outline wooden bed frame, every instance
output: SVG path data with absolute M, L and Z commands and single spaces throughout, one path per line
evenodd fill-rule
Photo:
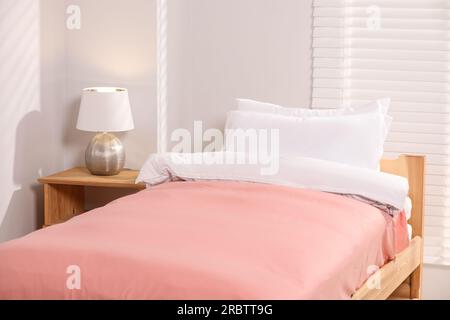
M 401 253 L 397 255 L 395 259 L 383 267 L 368 279 L 366 283 L 352 296 L 353 300 L 416 300 L 421 299 L 421 290 L 423 266 L 423 230 L 424 202 L 424 187 L 425 157 L 404 155 L 394 160 L 382 160 L 381 165 L 381 171 L 405 177 L 408 179 L 410 188 L 409 195 L 412 200 L 413 206 L 412 217 L 409 222 L 412 226 L 413 232 L 413 239 L 409 247 Z

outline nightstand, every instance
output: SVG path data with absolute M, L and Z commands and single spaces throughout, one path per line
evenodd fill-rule
M 123 170 L 119 175 L 106 177 L 102 176 L 95 176 L 89 173 L 88 169 L 79 167 L 72 169 L 46 177 L 41 178 L 37 181 L 44 185 L 44 219 L 45 227 L 65 222 L 70 219 L 85 212 L 85 187 L 106 188 L 112 188 L 129 189 L 137 192 L 146 188 L 144 184 L 134 184 L 139 171 L 131 170 Z

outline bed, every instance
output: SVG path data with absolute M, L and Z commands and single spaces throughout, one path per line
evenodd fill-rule
M 381 161 L 382 171 L 408 178 L 413 206 L 412 223 L 414 239 L 409 243 L 396 245 L 396 222 L 378 209 L 356 200 L 339 195 L 283 186 L 231 181 L 183 181 L 165 184 L 116 201 L 107 206 L 79 216 L 66 223 L 41 230 L 21 239 L 0 245 L 0 299 L 223 299 L 267 300 L 274 299 L 421 299 L 423 194 L 424 158 L 416 156 L 403 156 L 398 159 Z M 71 273 L 75 270 L 81 271 L 79 287 L 70 287 Z M 196 210 L 186 210 L 186 202 L 190 207 Z M 338 211 L 340 216 L 329 214 Z M 381 267 L 377 272 L 374 267 Z

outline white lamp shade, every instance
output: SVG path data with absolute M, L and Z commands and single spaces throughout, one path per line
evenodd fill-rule
M 95 132 L 120 132 L 129 131 L 134 129 L 134 123 L 132 115 L 128 92 L 126 89 L 118 88 L 112 88 L 101 87 L 97 88 L 90 88 L 84 89 L 78 117 L 77 129 L 84 131 Z

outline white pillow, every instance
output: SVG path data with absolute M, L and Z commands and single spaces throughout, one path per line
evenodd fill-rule
M 237 99 L 238 109 L 240 111 L 267 113 L 289 116 L 300 117 L 322 117 L 337 116 L 375 112 L 380 112 L 387 116 L 391 101 L 390 97 L 384 99 L 380 99 L 363 106 L 357 107 L 350 107 L 330 109 L 319 109 L 295 108 L 285 107 L 269 103 L 246 99 Z
M 388 114 L 391 102 L 391 98 L 386 98 L 382 99 L 379 99 L 363 106 L 355 107 L 350 107 L 330 109 L 318 109 L 296 108 L 285 107 L 269 103 L 256 101 L 249 99 L 237 99 L 238 109 L 240 111 L 254 112 L 274 114 L 278 115 L 296 117 L 329 117 L 379 112 L 385 116 L 385 138 L 387 138 L 393 119 Z
M 309 117 L 303 118 L 253 112 L 233 111 L 228 114 L 226 140 L 226 151 L 233 152 L 247 152 L 251 149 L 246 145 L 244 150 L 240 149 L 236 150 L 236 143 L 233 134 L 238 135 L 239 131 L 253 129 L 258 133 L 262 129 L 279 129 L 279 155 L 284 156 L 296 156 L 307 157 L 343 163 L 349 165 L 376 170 L 382 157 L 385 137 L 385 125 L 384 116 L 380 113 L 355 114 L 346 116 L 326 117 Z

